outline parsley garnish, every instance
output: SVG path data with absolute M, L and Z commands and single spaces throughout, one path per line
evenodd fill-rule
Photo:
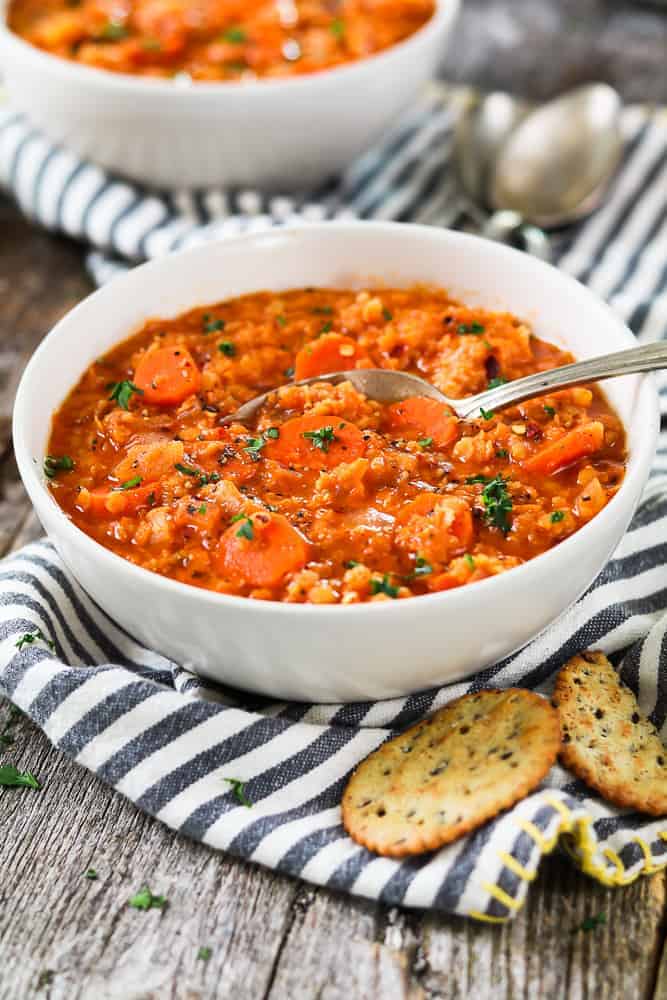
M 201 516 L 202 515 L 206 514 L 207 510 L 207 504 L 203 504 L 199 507 L 198 512 Z
M 468 565 L 471 569 L 474 569 L 476 564 L 474 558 L 470 553 L 466 553 L 464 557 Z
M 379 580 L 375 578 L 370 580 L 370 591 L 372 596 L 382 593 L 392 598 L 396 598 L 399 592 L 399 588 L 391 584 L 390 581 L 389 574 L 384 574 L 383 578 Z
M 466 477 L 465 483 L 468 484 L 483 483 L 485 484 L 491 481 L 488 477 L 482 474 L 477 474 L 470 476 Z
M 225 321 L 219 318 L 211 317 L 207 314 L 203 316 L 203 329 L 205 333 L 219 332 L 225 329 Z
M 236 537 L 248 539 L 248 541 L 252 541 L 254 537 L 254 531 L 252 519 L 248 516 L 242 513 L 241 513 L 232 518 L 232 524 L 239 521 L 243 522 L 236 532 Z
M 429 448 L 433 442 L 433 437 L 425 437 L 417 440 L 418 445 L 423 449 Z
M 4 765 L 0 767 L 0 786 L 7 787 L 25 787 L 40 791 L 41 786 L 37 780 L 31 772 L 20 772 L 17 768 L 12 765 Z
M 242 449 L 252 455 L 258 455 L 262 448 L 265 446 L 266 442 L 263 435 L 260 435 L 256 437 L 250 437 L 248 440 L 248 445 Z
M 240 44 L 247 41 L 247 34 L 241 27 L 231 27 L 223 33 L 223 39 L 228 42 L 234 44 Z
M 333 315 L 333 308 L 330 306 L 321 306 L 319 307 L 314 307 L 312 310 L 313 314 L 318 315 Z
M 134 383 L 128 380 L 124 380 L 119 382 L 109 384 L 110 393 L 109 400 L 115 400 L 122 409 L 129 410 L 129 403 L 133 394 L 144 395 L 143 390 L 138 388 Z
M 323 323 L 320 329 L 320 334 L 328 333 L 332 330 L 333 326 L 332 321 L 327 321 Z
M 497 377 L 490 379 L 487 385 L 487 389 L 490 390 L 498 387 L 502 385 L 507 383 L 507 379 L 506 379 L 501 376 L 497 376 Z
M 275 317 L 276 322 L 281 328 L 285 326 L 287 322 L 287 320 L 285 316 L 281 314 L 280 314 Z
M 344 38 L 346 29 L 344 21 L 340 18 L 336 18 L 331 22 L 330 27 L 330 31 L 337 39 L 341 40 Z
M 326 425 L 314 431 L 307 431 L 302 433 L 303 437 L 311 441 L 312 446 L 328 454 L 331 443 L 335 442 L 337 439 L 332 425 Z
M 460 324 L 458 327 L 458 333 L 462 335 L 479 335 L 485 332 L 485 327 L 476 321 L 469 324 Z
M 496 451 L 496 457 L 500 458 L 501 459 L 507 459 L 509 456 L 509 452 L 505 449 L 501 448 Z
M 231 790 L 240 805 L 250 808 L 252 807 L 252 802 L 245 796 L 245 782 L 239 779 L 233 778 L 224 778 L 223 780 L 232 786 Z
M 490 420 L 495 416 L 494 411 L 490 410 L 486 410 L 480 406 L 480 414 L 484 420 Z
M 17 649 L 22 650 L 24 645 L 31 645 L 39 641 L 43 642 L 53 651 L 55 651 L 55 644 L 43 634 L 40 629 L 36 629 L 33 633 L 24 633 L 15 644 Z
M 50 479 L 54 478 L 59 471 L 71 471 L 74 467 L 74 462 L 71 457 L 66 455 L 60 456 L 55 456 L 47 455 L 44 460 L 43 465 L 44 474 Z
M 555 408 L 552 406 L 548 405 L 544 405 L 544 410 L 547 414 L 547 415 L 551 417 L 555 416 L 556 412 Z
M 600 913 L 589 917 L 585 918 L 579 926 L 574 929 L 575 933 L 579 931 L 588 932 L 593 930 L 598 927 L 606 924 L 606 914 Z
M 115 41 L 122 40 L 128 36 L 128 29 L 122 24 L 118 22 L 109 21 L 101 31 L 99 37 L 106 40 Z
M 147 885 L 129 900 L 129 906 L 142 910 L 148 910 L 152 908 L 162 909 L 166 906 L 167 902 L 166 898 L 161 895 L 154 895 Z
M 500 475 L 486 482 L 481 494 L 485 509 L 486 520 L 489 525 L 499 528 L 504 534 L 511 530 L 508 515 L 514 505 L 506 487 L 507 480 Z
M 557 523 L 562 522 L 565 516 L 565 512 L 561 510 L 557 510 L 552 512 L 550 517 L 551 523 Z
M 84 877 L 89 880 L 98 880 L 98 874 L 96 870 L 92 868 L 90 868 L 84 873 Z
M 361 564 L 358 560 L 351 559 L 346 561 L 343 564 L 346 569 L 351 569 Z
M 415 563 L 415 567 L 412 574 L 413 577 L 419 577 L 429 575 L 433 570 L 432 566 L 427 560 L 420 556 L 417 556 Z
M 221 353 L 227 357 L 234 357 L 236 352 L 236 346 L 230 341 L 226 340 L 218 343 L 218 349 Z
M 207 961 L 211 958 L 212 954 L 212 949 L 207 946 L 203 946 L 199 948 L 197 954 L 197 958 L 203 961 Z
M 280 432 L 278 427 L 269 427 L 264 433 L 264 438 L 274 439 L 274 440 L 279 438 Z
M 387 307 L 383 308 L 383 316 L 386 321 L 389 322 L 393 319 L 393 314 Z
M 200 474 L 199 470 L 187 466 L 182 463 L 175 463 L 174 468 L 182 474 L 189 476 L 199 476 Z
M 294 376 L 295 372 L 295 367 L 291 366 L 286 369 L 285 369 L 283 373 L 286 378 L 291 378 Z
M 141 476 L 136 476 L 132 478 L 119 485 L 116 489 L 124 491 L 140 486 L 143 480 Z

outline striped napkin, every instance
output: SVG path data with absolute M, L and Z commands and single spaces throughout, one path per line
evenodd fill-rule
M 541 858 L 559 843 L 583 870 L 606 885 L 620 885 L 667 865 L 667 823 L 609 806 L 559 766 L 554 768 L 540 789 L 472 835 L 436 853 L 401 861 L 380 858 L 354 844 L 342 829 L 338 804 L 350 769 L 388 736 L 459 695 L 486 686 L 520 685 L 549 695 L 557 669 L 574 653 L 591 646 L 607 651 L 656 724 L 667 737 L 667 661 L 662 654 L 667 628 L 667 438 L 663 434 L 650 483 L 632 525 L 607 567 L 587 593 L 557 623 L 519 652 L 467 682 L 387 702 L 344 705 L 285 704 L 215 687 L 136 643 L 83 593 L 48 542 L 40 540 L 0 564 L 0 690 L 40 725 L 56 746 L 168 826 L 214 847 L 308 881 L 390 903 L 459 913 L 494 922 L 511 918 L 522 905 Z M 466 227 L 471 224 L 450 168 L 451 137 L 458 96 L 431 90 L 381 144 L 331 183 L 298 199 L 247 191 L 149 192 L 110 176 L 51 144 L 10 108 L 0 112 L 0 180 L 35 222 L 88 243 L 90 269 L 99 283 L 138 261 L 210 239 L 272 226 L 347 215 Z M 590 219 L 558 237 L 557 263 L 608 300 L 643 342 L 667 336 L 667 115 L 635 106 L 624 111 L 625 156 L 603 207 Z M 38 631 L 45 638 L 16 647 L 21 636 Z M 661 377 L 662 406 L 667 402 L 667 381 Z

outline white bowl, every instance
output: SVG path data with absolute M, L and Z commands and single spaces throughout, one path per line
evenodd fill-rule
M 538 336 L 567 348 L 582 358 L 630 346 L 635 338 L 609 308 L 578 282 L 532 257 L 477 237 L 428 227 L 375 223 L 331 223 L 281 230 L 206 245 L 143 265 L 94 293 L 58 323 L 33 356 L 20 383 L 14 411 L 14 443 L 21 476 L 43 524 L 70 570 L 97 602 L 138 640 L 204 675 L 237 686 L 288 699 L 323 701 L 349 701 L 397 696 L 472 674 L 524 644 L 566 609 L 594 579 L 624 533 L 646 481 L 654 453 L 658 424 L 657 396 L 651 379 L 633 376 L 606 382 L 608 395 L 628 429 L 629 463 L 623 486 L 603 511 L 582 529 L 546 553 L 506 573 L 455 590 L 393 602 L 344 606 L 318 606 L 255 601 L 206 591 L 145 571 L 107 550 L 77 528 L 52 498 L 42 472 L 52 414 L 89 364 L 152 316 L 172 317 L 192 307 L 259 290 L 310 286 L 361 287 L 373 283 L 408 286 L 420 282 L 437 283 L 468 303 L 507 309 L 530 321 Z
M 342 169 L 372 144 L 407 106 L 433 74 L 445 49 L 461 0 L 439 0 L 433 18 L 410 38 L 373 57 L 323 72 L 290 79 L 235 83 L 198 83 L 190 85 L 99 70 L 52 56 L 23 41 L 6 27 L 7 0 L 0 0 L 0 62 L 11 101 L 50 137 L 104 167 L 149 185 L 177 188 L 241 185 L 287 191 L 314 185 Z

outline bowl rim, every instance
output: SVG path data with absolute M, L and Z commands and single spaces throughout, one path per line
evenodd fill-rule
M 435 11 L 427 22 L 406 38 L 383 50 L 370 56 L 331 68 L 285 78 L 263 78 L 247 81 L 193 81 L 184 86 L 169 80 L 118 72 L 78 63 L 56 56 L 29 43 L 9 28 L 7 21 L 10 0 L 0 0 L 0 41 L 13 46 L 22 57 L 45 60 L 51 71 L 84 85 L 108 86 L 116 91 L 131 95 L 139 92 L 156 96 L 198 95 L 203 99 L 229 94 L 235 94 L 252 99 L 284 93 L 286 97 L 297 96 L 305 87 L 312 91 L 312 81 L 317 80 L 324 86 L 334 86 L 337 80 L 390 64 L 396 59 L 447 31 L 455 21 L 463 0 L 435 0 Z
M 162 587 L 186 600 L 199 600 L 212 606 L 225 606 L 239 611 L 251 609 L 257 613 L 316 617 L 332 616 L 342 622 L 345 616 L 370 614 L 409 614 L 416 600 L 423 609 L 438 602 L 465 603 L 492 598 L 498 588 L 509 586 L 519 576 L 535 573 L 536 565 L 547 574 L 550 567 L 557 570 L 556 562 L 586 542 L 590 535 L 615 519 L 616 511 L 636 487 L 636 480 L 642 480 L 645 487 L 654 456 L 659 425 L 659 399 L 653 375 L 639 376 L 635 421 L 643 420 L 639 444 L 631 455 L 621 487 L 604 509 L 577 531 L 551 548 L 516 567 L 466 586 L 398 600 L 340 605 L 267 601 L 221 593 L 184 583 L 144 568 L 107 549 L 72 522 L 50 493 L 46 481 L 38 474 L 39 460 L 30 454 L 24 431 L 32 397 L 37 390 L 37 382 L 32 386 L 33 372 L 76 315 L 108 289 L 104 284 L 80 302 L 60 319 L 47 334 L 31 357 L 20 379 L 14 405 L 12 431 L 16 460 L 23 483 L 38 514 L 40 505 L 45 502 L 60 525 L 52 537 L 56 540 L 61 532 L 92 561 L 97 560 L 147 586 Z M 140 282 L 141 276 L 167 266 L 177 266 L 181 259 L 204 254 L 214 245 L 231 253 L 240 244 L 262 243 L 269 237 L 275 252 L 275 238 L 299 239 L 301 235 L 326 239 L 329 232 L 374 231 L 391 240 L 408 233 L 417 238 L 442 239 L 457 244 L 493 247 L 493 252 L 539 273 L 556 272 L 564 287 L 564 292 L 592 299 L 598 309 L 629 345 L 636 344 L 636 337 L 610 306 L 572 276 L 538 259 L 513 248 L 467 233 L 415 224 L 353 220 L 315 223 L 223 238 L 160 257 L 133 268 L 109 282 L 119 294 L 123 283 Z

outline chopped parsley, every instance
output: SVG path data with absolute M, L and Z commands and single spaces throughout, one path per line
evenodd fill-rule
M 345 561 L 343 565 L 347 569 L 351 569 L 361 564 L 358 560 L 351 559 Z
M 510 529 L 509 513 L 512 509 L 513 505 L 511 497 L 506 488 L 507 480 L 499 475 L 487 481 L 481 494 L 485 509 L 485 516 L 488 524 L 500 529 L 503 533 L 507 533 Z
M 327 454 L 332 443 L 339 439 L 335 436 L 333 425 L 326 425 L 316 430 L 303 432 L 302 436 L 306 439 L 310 440 L 313 447 Z
M 84 877 L 89 880 L 98 880 L 98 874 L 96 870 L 92 868 L 90 868 L 84 873 Z
M 233 44 L 241 44 L 247 41 L 247 34 L 241 27 L 231 27 L 225 31 L 222 36 L 223 40 Z
M 329 27 L 331 32 L 338 40 L 342 40 L 344 38 L 346 29 L 344 21 L 340 18 L 335 18 L 331 23 Z
M 207 506 L 206 504 L 202 504 L 198 509 L 198 513 L 201 515 L 205 515 L 207 511 Z
M 477 475 L 468 476 L 465 480 L 466 484 L 484 483 L 485 484 L 491 481 L 488 477 L 482 474 L 475 474 Z
M 269 427 L 264 433 L 264 438 L 274 439 L 274 440 L 279 438 L 280 432 L 278 427 Z
M 203 329 L 205 333 L 219 332 L 225 329 L 225 321 L 219 318 L 212 317 L 207 314 L 203 315 Z
M 212 949 L 207 946 L 203 946 L 198 949 L 197 955 L 197 960 L 207 961 L 211 958 L 212 954 Z
M 565 516 L 565 512 L 561 510 L 557 510 L 552 512 L 550 517 L 551 523 L 557 523 L 562 522 Z
M 175 469 L 184 475 L 196 477 L 196 476 L 200 476 L 200 472 L 196 469 L 185 465 L 182 463 L 176 463 L 174 466 Z
M 466 553 L 464 557 L 468 566 L 472 569 L 474 569 L 476 565 L 474 557 L 470 553 Z
M 417 444 L 423 449 L 429 448 L 433 443 L 433 437 L 425 437 L 417 440 Z
M 489 380 L 487 386 L 487 390 L 490 390 L 499 387 L 504 384 L 506 384 L 508 380 L 501 376 L 497 376 Z
M 600 913 L 585 918 L 580 925 L 575 928 L 575 933 L 579 931 L 588 932 L 596 929 L 597 927 L 605 925 L 607 921 L 605 913 Z
M 331 306 L 319 306 L 312 309 L 313 314 L 318 315 L 332 315 L 334 310 Z
M 329 320 L 322 324 L 320 330 L 320 334 L 328 333 L 332 330 L 333 326 L 333 322 Z
M 245 793 L 245 784 L 242 780 L 234 778 L 224 778 L 223 780 L 232 786 L 231 790 L 239 804 L 248 808 L 252 808 L 252 803 L 247 797 Z
M 276 323 L 282 328 L 286 326 L 287 320 L 285 316 L 281 314 L 280 314 L 275 317 L 275 318 Z
M 55 456 L 47 455 L 44 460 L 43 465 L 44 474 L 47 478 L 52 479 L 61 471 L 71 471 L 74 467 L 74 462 L 72 458 L 66 455 L 60 456 Z
M 370 591 L 373 596 L 381 593 L 385 594 L 391 598 L 396 598 L 399 592 L 399 588 L 391 584 L 389 574 L 384 574 L 383 578 L 379 580 L 375 578 L 370 580 Z
M 459 324 L 457 332 L 461 335 L 481 335 L 485 330 L 484 326 L 477 322 L 473 322 L 469 324 Z
M 236 537 L 243 538 L 249 541 L 254 540 L 254 526 L 251 518 L 245 514 L 241 513 L 232 518 L 232 524 L 241 521 L 243 522 L 236 532 Z
M 31 772 L 22 772 L 12 765 L 2 765 L 0 768 L 0 786 L 7 787 L 25 787 L 40 791 L 41 786 L 38 781 Z
M 286 369 L 285 369 L 283 373 L 286 378 L 291 378 L 294 376 L 295 372 L 295 367 L 291 366 Z
M 126 380 L 109 384 L 108 388 L 110 392 L 109 400 L 115 400 L 122 409 L 128 410 L 131 399 L 134 394 L 143 395 L 143 390 L 138 388 L 132 381 Z
M 555 408 L 552 406 L 548 405 L 544 405 L 544 410 L 547 414 L 548 416 L 553 417 L 555 416 L 556 412 Z
M 490 410 L 486 410 L 482 407 L 480 407 L 480 414 L 484 420 L 490 420 L 495 416 L 494 411 Z
M 102 29 L 99 35 L 100 39 L 112 41 L 118 41 L 124 39 L 128 36 L 128 29 L 121 23 L 113 21 L 109 21 Z
M 167 901 L 165 897 L 161 895 L 154 895 L 147 885 L 142 889 L 129 900 L 129 906 L 141 910 L 149 910 L 153 908 L 163 909 L 166 905 Z
M 432 573 L 433 569 L 432 565 L 424 558 L 418 555 L 415 562 L 415 567 L 413 571 L 412 576 L 416 578 L 428 575 Z
M 383 316 L 386 321 L 389 322 L 393 320 L 393 314 L 387 307 L 383 308 Z
M 140 486 L 143 480 L 141 476 L 136 476 L 132 478 L 119 485 L 116 489 L 124 491 Z
M 268 439 L 273 440 L 279 438 L 280 432 L 278 427 L 271 427 L 261 433 L 256 437 L 250 437 L 248 445 L 243 449 L 255 458 L 259 458 L 259 453 L 266 444 Z
M 496 452 L 496 457 L 502 459 L 507 459 L 509 456 L 509 452 L 503 448 L 499 448 Z
M 17 649 L 22 650 L 25 645 L 31 645 L 40 641 L 47 645 L 52 651 L 55 651 L 55 645 L 51 640 L 46 637 L 40 629 L 36 629 L 33 633 L 24 633 L 15 644 Z
M 236 348 L 234 344 L 229 340 L 225 340 L 218 344 L 218 349 L 224 356 L 229 357 L 234 357 L 236 353 Z
M 201 487 L 220 481 L 220 475 L 216 472 L 208 474 L 201 471 L 193 467 L 187 466 L 182 463 L 175 463 L 174 468 L 182 474 L 188 476 L 198 478 Z M 155 499 L 153 493 L 148 499 L 151 500 L 151 496 Z

